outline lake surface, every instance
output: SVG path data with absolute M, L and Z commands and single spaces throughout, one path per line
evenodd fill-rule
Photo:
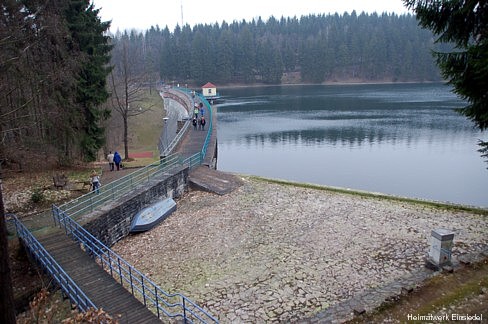
M 453 110 L 464 105 L 444 84 L 389 84 L 385 85 L 323 85 L 232 88 L 220 90 L 227 100 L 218 106 L 218 136 L 219 146 L 218 169 L 226 171 L 339 187 L 377 192 L 400 196 L 484 207 L 488 207 L 488 165 L 477 151 L 479 138 L 486 140 L 486 135 L 474 128 L 474 124 Z

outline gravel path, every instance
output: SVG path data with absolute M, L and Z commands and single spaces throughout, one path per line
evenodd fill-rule
M 377 198 L 369 198 L 326 191 L 272 183 L 245 177 L 241 187 L 228 195 L 222 196 L 192 190 L 178 201 L 178 209 L 159 226 L 148 232 L 128 237 L 114 246 L 114 250 L 167 291 L 183 293 L 225 323 L 291 322 L 310 317 L 331 306 L 348 299 L 368 289 L 387 285 L 424 267 L 424 257 L 428 251 L 431 228 L 446 228 L 455 232 L 454 257 L 488 248 L 488 217 Z

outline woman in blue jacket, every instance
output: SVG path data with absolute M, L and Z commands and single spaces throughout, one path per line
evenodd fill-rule
M 122 159 L 119 153 L 116 151 L 114 154 L 114 162 L 116 166 L 118 172 L 119 169 L 120 171 L 120 166 Z

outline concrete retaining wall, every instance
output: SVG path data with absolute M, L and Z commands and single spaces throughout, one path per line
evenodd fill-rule
M 138 212 L 156 201 L 169 197 L 176 198 L 181 196 L 188 189 L 188 175 L 189 169 L 186 167 L 172 175 L 163 175 L 139 186 L 127 194 L 122 196 L 118 199 L 104 206 L 100 209 L 88 215 L 81 222 L 84 228 L 106 245 L 110 247 L 129 234 L 130 226 L 134 216 Z

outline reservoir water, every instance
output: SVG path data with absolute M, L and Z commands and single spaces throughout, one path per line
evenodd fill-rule
M 487 136 L 475 128 L 473 123 L 453 110 L 466 104 L 453 94 L 448 86 L 441 84 L 383 84 L 379 85 L 314 85 L 228 88 L 220 90 L 226 101 L 218 105 L 218 137 L 219 145 L 218 170 L 338 187 L 370 191 L 400 196 L 482 207 L 488 207 L 488 165 L 477 151 L 479 139 L 487 140 Z

